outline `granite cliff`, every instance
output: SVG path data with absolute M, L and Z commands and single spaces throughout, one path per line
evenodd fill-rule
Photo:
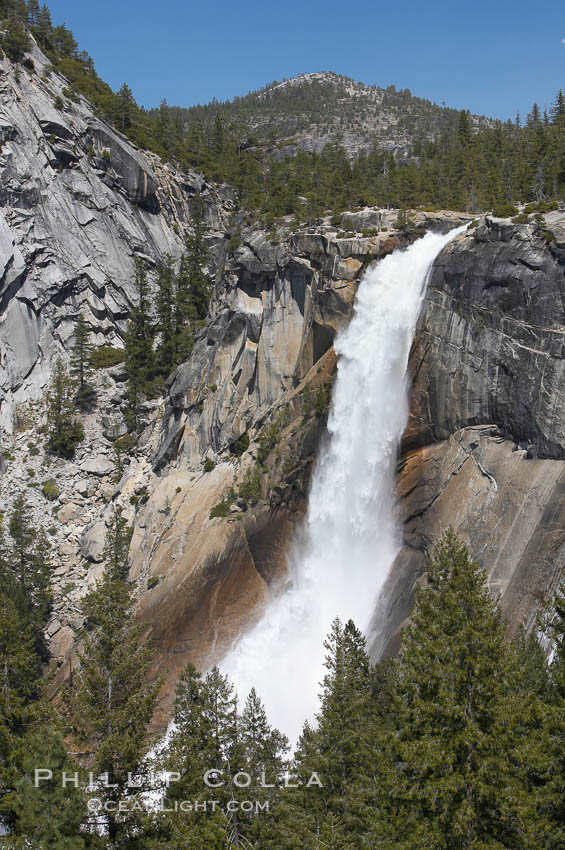
M 191 197 L 198 191 L 206 198 L 211 245 L 219 232 L 224 233 L 232 204 L 230 191 L 206 184 L 198 173 L 182 174 L 153 155 L 141 152 L 112 127 L 98 119 L 87 99 L 70 92 L 67 80 L 53 70 L 43 53 L 35 46 L 31 53 L 34 69 L 13 65 L 6 56 L 0 62 L 0 416 L 4 427 L 10 428 L 16 404 L 42 395 L 47 383 L 53 352 L 66 349 L 79 311 L 83 311 L 92 331 L 92 341 L 98 344 L 119 342 L 131 305 L 134 256 L 143 257 L 152 267 L 164 255 L 180 256 L 189 218 Z

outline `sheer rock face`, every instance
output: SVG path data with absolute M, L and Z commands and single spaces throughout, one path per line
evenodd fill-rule
M 565 327 L 564 322 L 565 274 L 565 253 L 554 241 L 549 244 L 529 226 L 487 219 L 486 223 L 452 243 L 435 264 L 411 359 L 414 378 L 412 416 L 407 436 L 407 444 L 420 445 L 445 438 L 460 428 L 477 424 L 496 424 L 506 436 L 529 448 L 532 455 L 560 459 L 565 458 Z M 556 229 L 565 222 L 565 214 L 552 214 Z
M 206 196 L 208 224 L 215 230 L 224 232 L 230 205 L 229 195 L 207 185 L 198 174 L 181 175 L 152 156 L 141 153 L 127 138 L 95 117 L 91 106 L 82 96 L 70 101 L 67 80 L 48 69 L 48 61 L 36 47 L 32 52 L 35 71 L 13 66 L 6 57 L 0 62 L 0 407 L 1 424 L 10 428 L 14 404 L 41 396 L 49 376 L 51 358 L 57 353 L 65 354 L 79 310 L 83 311 L 96 342 L 119 344 L 132 299 L 133 257 L 146 257 L 151 270 L 164 254 L 180 256 L 189 216 L 190 199 L 198 190 Z
M 425 554 L 449 525 L 466 538 L 487 574 L 492 591 L 500 595 L 501 609 L 513 628 L 522 623 L 531 629 L 544 598 L 552 595 L 565 564 L 565 332 L 563 301 L 565 290 L 565 214 L 555 212 L 546 216 L 547 240 L 531 226 L 490 219 L 449 245 L 435 262 L 409 363 L 413 378 L 411 418 L 406 432 L 398 488 L 399 510 L 404 522 L 404 545 L 396 561 L 373 621 L 372 648 L 375 657 L 398 646 L 398 630 L 409 614 L 416 584 L 425 572 Z

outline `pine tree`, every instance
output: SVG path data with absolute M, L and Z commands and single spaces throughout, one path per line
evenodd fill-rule
M 323 787 L 298 791 L 296 796 L 299 807 L 310 822 L 309 829 L 314 832 L 328 828 L 330 833 L 340 824 L 350 836 L 366 834 L 368 827 L 367 817 L 374 800 L 370 793 L 374 785 L 375 740 L 374 729 L 374 711 L 371 704 L 372 690 L 370 666 L 363 636 L 350 620 L 344 627 L 337 618 L 324 645 L 326 650 L 326 674 L 322 683 L 321 702 L 317 729 L 306 733 L 306 750 L 300 745 L 296 758 L 299 777 L 306 787 L 310 776 L 314 773 L 323 778 Z
M 237 704 L 232 686 L 215 666 L 203 680 L 193 666 L 189 664 L 179 682 L 175 704 L 175 728 L 170 738 L 165 756 L 165 767 L 180 774 L 180 781 L 172 784 L 167 793 L 168 809 L 173 801 L 191 799 L 199 802 L 201 806 L 207 801 L 218 800 L 220 805 L 216 811 L 202 811 L 202 807 L 190 813 L 172 813 L 156 828 L 161 830 L 158 847 L 176 848 L 186 842 L 195 850 L 223 850 L 226 846 L 231 848 L 229 835 L 235 824 L 226 817 L 225 809 L 233 795 L 233 776 L 240 767 L 238 762 L 241 751 L 238 740 Z M 209 788 L 204 778 L 208 771 L 208 781 L 218 786 Z
M 550 689 L 549 709 L 547 717 L 547 746 L 543 749 L 547 760 L 546 782 L 540 796 L 541 811 L 548 825 L 546 842 L 543 846 L 549 850 L 561 850 L 565 845 L 565 582 L 563 582 L 554 600 L 554 609 L 549 631 L 554 644 L 554 652 L 550 670 Z
M 237 766 L 252 778 L 252 784 L 245 790 L 245 799 L 254 804 L 268 804 L 268 810 L 263 809 L 260 813 L 253 811 L 240 813 L 241 832 L 252 846 L 260 846 L 268 850 L 280 847 L 280 835 L 279 812 L 282 794 L 280 784 L 287 765 L 284 756 L 289 748 L 288 739 L 269 724 L 265 709 L 254 688 L 252 688 L 245 703 L 239 724 L 241 763 Z
M 125 82 L 117 93 L 119 107 L 117 121 L 119 128 L 125 133 L 132 124 L 137 106 L 132 90 Z
M 527 636 L 522 628 L 510 646 L 510 691 L 506 697 L 504 722 L 506 738 L 512 743 L 511 758 L 514 773 L 520 782 L 524 843 L 527 848 L 542 848 L 546 846 L 545 837 L 551 828 L 542 804 L 548 773 L 548 754 L 551 749 L 549 730 L 552 708 L 550 704 L 551 686 L 547 658 L 535 634 Z
M 2 42 L 2 47 L 7 56 L 14 62 L 20 62 L 24 56 L 31 48 L 31 42 L 28 35 L 15 15 L 9 16 Z
M 73 401 L 74 385 L 70 379 L 62 359 L 59 357 L 55 362 L 47 398 L 47 412 L 48 432 L 46 446 L 48 452 L 63 458 L 70 459 L 74 457 L 76 447 L 84 438 L 84 430 L 79 420 L 75 418 Z
M 177 365 L 187 359 L 193 347 L 193 338 L 191 324 L 192 312 L 190 298 L 190 265 L 186 252 L 181 258 L 176 279 L 175 292 L 174 319 L 175 361 Z
M 78 385 L 75 402 L 79 408 L 84 411 L 90 410 L 95 402 L 96 396 L 95 390 L 87 383 L 91 373 L 90 364 L 90 357 L 94 348 L 89 341 L 89 328 L 82 312 L 80 312 L 74 330 L 71 354 L 71 372 L 76 378 Z
M 62 735 L 45 722 L 37 728 L 33 728 L 23 742 L 24 752 L 13 791 L 7 800 L 15 816 L 12 833 L 24 839 L 23 848 L 33 841 L 33 848 L 52 848 L 56 850 L 83 850 L 87 845 L 85 839 L 81 834 L 81 826 L 87 815 L 87 806 L 84 792 L 72 783 L 63 786 L 62 778 L 64 772 L 71 777 L 76 771 L 76 766 L 69 755 Z M 35 771 L 38 767 L 52 770 L 52 778 L 35 783 Z
M 105 569 L 100 582 L 84 599 L 82 608 L 86 621 L 87 630 L 79 657 L 80 667 L 73 677 L 73 690 L 69 697 L 75 731 L 79 738 L 94 745 L 93 769 L 96 774 L 108 774 L 108 787 L 99 788 L 99 796 L 109 800 L 126 799 L 133 793 L 128 784 L 128 775 L 143 777 L 147 771 L 144 756 L 147 745 L 147 727 L 154 710 L 160 682 L 147 680 L 153 653 L 142 644 L 141 626 L 134 617 L 135 598 L 127 577 L 127 548 L 129 537 L 124 528 L 121 512 L 118 508 L 113 514 L 107 535 L 104 556 Z M 117 847 L 125 840 L 131 825 L 129 818 L 110 811 L 107 818 L 108 837 Z
M 151 306 L 146 268 L 142 260 L 135 258 L 135 277 L 134 284 L 137 296 L 137 302 L 132 310 L 125 338 L 126 368 L 128 374 L 126 400 L 127 401 L 126 418 L 130 430 L 134 430 L 137 426 L 137 419 L 136 408 L 144 394 L 151 391 L 150 382 L 154 375 L 155 368 L 154 364 L 153 345 L 155 330 L 150 315 Z
M 157 281 L 157 292 L 155 302 L 157 321 L 160 336 L 160 340 L 157 352 L 157 359 L 161 373 L 167 378 L 176 364 L 175 294 L 175 272 L 173 259 L 167 255 L 160 266 Z
M 35 641 L 31 627 L 22 615 L 17 604 L 0 588 L 0 821 L 13 825 L 15 818 L 10 796 L 14 789 L 17 766 L 25 750 L 23 740 L 28 727 L 34 718 L 33 707 L 39 693 L 39 660 L 35 650 Z
M 34 631 L 36 651 L 46 660 L 47 654 L 43 632 L 52 605 L 52 595 L 50 587 L 51 567 L 51 548 L 46 535 L 43 529 L 36 529 L 32 520 L 30 508 L 23 495 L 19 494 L 14 501 L 8 527 L 11 540 L 11 548 L 7 549 L 0 565 L 0 578 L 3 587 L 17 605 L 21 615 Z
M 181 294 L 181 314 L 183 319 L 204 320 L 207 315 L 210 297 L 210 287 L 204 270 L 208 261 L 208 252 L 205 240 L 205 202 L 203 196 L 197 195 L 192 199 L 191 208 L 191 222 L 192 232 L 187 238 L 186 244 L 187 284 L 185 292 Z
M 474 848 L 520 847 L 522 839 L 519 794 L 510 759 L 511 743 L 505 733 L 504 699 L 508 685 L 509 667 L 500 617 L 486 587 L 485 576 L 464 545 L 450 530 L 440 541 L 428 565 L 427 586 L 419 590 L 411 624 L 404 633 L 399 668 L 395 729 L 386 741 L 389 763 L 383 765 L 384 788 L 374 833 L 383 848 L 421 848 L 425 847 Z
M 40 11 L 40 7 L 39 0 L 27 0 L 27 23 L 29 27 L 33 29 L 37 25 L 39 17 Z
M 34 30 L 34 34 L 38 42 L 43 49 L 49 49 L 51 45 L 51 40 L 53 29 L 52 21 L 50 12 L 46 4 L 43 4 L 37 16 L 37 22 Z

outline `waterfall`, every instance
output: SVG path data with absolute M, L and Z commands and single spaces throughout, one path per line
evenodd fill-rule
M 325 655 L 323 642 L 336 615 L 344 622 L 351 618 L 361 630 L 368 627 L 377 597 L 400 546 L 400 533 L 395 515 L 394 480 L 398 446 L 408 418 L 407 364 L 415 326 L 431 266 L 439 251 L 464 227 L 445 235 L 429 233 L 405 250 L 391 254 L 367 270 L 359 286 L 352 320 L 334 342 L 339 358 L 328 423 L 328 434 L 314 471 L 305 522 L 288 557 L 289 587 L 266 608 L 259 622 L 236 644 L 221 666 L 234 683 L 242 700 L 254 685 L 265 704 L 271 722 L 296 742 L 305 719 L 314 720 Z

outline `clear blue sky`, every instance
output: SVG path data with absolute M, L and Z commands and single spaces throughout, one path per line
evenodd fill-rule
M 413 93 L 448 105 L 502 118 L 514 117 L 518 109 L 525 116 L 535 99 L 543 107 L 565 83 L 565 2 L 556 0 L 534 3 L 530 0 L 449 0 L 356 0 L 287 0 L 283 4 L 262 0 L 106 0 L 47 0 L 55 23 L 66 23 L 74 32 L 80 46 L 92 55 L 100 75 L 116 89 L 125 81 L 131 86 L 138 102 L 150 108 L 165 98 L 170 105 L 190 105 L 244 94 L 273 80 L 319 70 L 333 70 L 369 84 L 410 88 Z

